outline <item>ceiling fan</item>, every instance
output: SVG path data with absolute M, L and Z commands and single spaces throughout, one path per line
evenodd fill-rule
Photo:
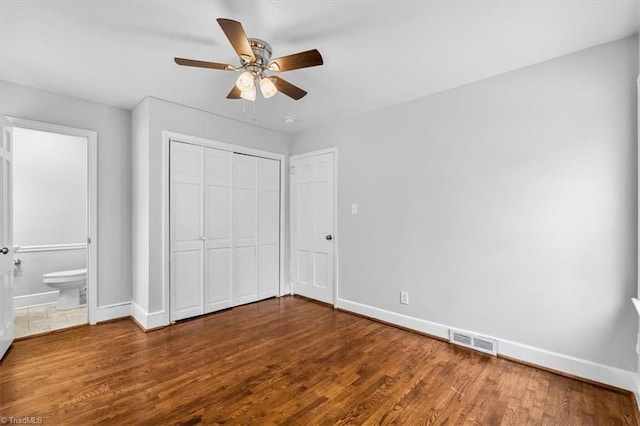
M 304 90 L 275 75 L 268 75 L 266 71 L 275 72 L 281 72 L 322 65 L 323 61 L 321 54 L 317 49 L 310 50 L 281 57 L 271 60 L 272 48 L 268 43 L 260 39 L 247 37 L 241 23 L 230 19 L 218 18 L 217 21 L 233 47 L 240 59 L 240 66 L 228 64 L 211 62 L 174 57 L 175 62 L 180 65 L 230 71 L 244 70 L 238 78 L 235 85 L 226 97 L 230 99 L 243 99 L 255 101 L 258 85 L 264 98 L 269 98 L 280 92 L 298 101 L 308 93 Z

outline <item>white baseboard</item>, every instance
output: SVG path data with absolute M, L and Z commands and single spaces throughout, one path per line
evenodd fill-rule
M 58 296 L 59 292 L 56 290 L 46 292 L 28 295 L 18 296 L 14 296 L 14 309 L 24 308 L 48 304 L 56 303 Z
M 135 320 L 144 330 L 148 330 L 165 326 L 167 325 L 164 321 L 164 311 L 160 311 L 148 313 L 141 307 L 134 302 L 131 302 L 131 315 Z
M 637 376 L 636 372 L 628 371 L 578 358 L 506 340 L 498 339 L 499 354 L 561 372 L 634 392 L 636 391 Z
M 279 296 L 284 296 L 293 294 L 292 293 L 292 291 L 290 283 L 284 283 L 284 284 L 280 292 Z
M 635 372 L 623 370 L 582 359 L 498 338 L 494 336 L 485 336 L 498 341 L 498 351 L 500 355 L 560 372 L 634 392 L 637 399 L 640 392 L 640 383 Z M 448 339 L 449 326 L 405 315 L 344 299 L 338 298 L 336 307 L 348 311 L 438 337 Z
M 393 312 L 340 298 L 338 298 L 336 307 L 342 309 L 362 315 L 407 328 L 441 338 L 448 339 L 449 337 L 448 333 L 449 327 L 441 324 Z
M 129 317 L 131 314 L 131 302 L 122 303 L 104 306 L 99 306 L 96 310 L 95 323 L 126 317 Z

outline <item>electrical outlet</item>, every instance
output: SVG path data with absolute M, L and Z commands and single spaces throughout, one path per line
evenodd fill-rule
M 400 294 L 400 303 L 403 304 L 408 305 L 409 303 L 409 296 L 408 292 L 404 291 L 401 291 Z

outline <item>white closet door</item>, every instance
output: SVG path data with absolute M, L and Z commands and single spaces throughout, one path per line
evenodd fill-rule
M 212 312 L 232 306 L 231 235 L 232 206 L 231 201 L 231 183 L 232 153 L 209 148 L 205 148 L 205 228 L 206 232 L 205 247 L 205 313 Z
M 203 241 L 204 237 L 203 228 L 203 185 L 204 151 L 203 147 L 177 142 L 171 142 L 170 163 L 170 236 L 171 258 L 171 320 L 174 321 L 203 314 L 204 310 L 203 295 Z
M 233 305 L 236 306 L 258 300 L 257 287 L 257 227 L 258 223 L 257 188 L 257 157 L 234 153 L 232 163 L 233 203 Z
M 258 299 L 263 299 L 277 295 L 279 286 L 279 256 L 280 252 L 279 245 L 280 230 L 279 226 L 280 220 L 280 162 L 276 160 L 258 158 Z

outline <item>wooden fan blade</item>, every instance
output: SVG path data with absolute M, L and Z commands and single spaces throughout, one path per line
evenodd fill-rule
M 228 70 L 232 71 L 236 69 L 233 65 L 195 60 L 182 58 L 177 58 L 177 57 L 173 59 L 177 64 L 185 66 L 190 66 L 194 67 L 207 68 L 221 70 Z
M 217 21 L 236 52 L 243 62 L 254 62 L 256 59 L 252 50 L 248 39 L 240 22 L 223 18 L 218 18 Z
M 298 100 L 305 96 L 307 92 L 300 88 L 290 83 L 283 79 L 276 76 L 270 76 L 269 79 L 273 82 L 276 87 L 278 91 L 290 97 L 295 100 Z
M 280 72 L 322 65 L 323 63 L 323 59 L 320 53 L 317 49 L 310 50 L 274 59 L 270 61 L 268 68 L 273 71 L 278 71 Z
M 235 84 L 227 96 L 228 99 L 241 99 L 241 91 Z

